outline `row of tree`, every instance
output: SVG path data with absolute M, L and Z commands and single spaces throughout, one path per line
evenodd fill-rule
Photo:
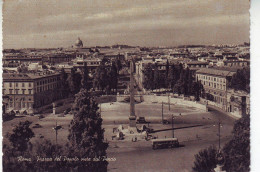
M 108 65 L 109 62 L 105 59 L 104 58 L 99 67 L 98 66 L 93 74 L 93 77 L 90 77 L 87 65 L 83 67 L 80 72 L 77 72 L 76 69 L 72 68 L 70 74 L 67 74 L 63 68 L 61 71 L 61 80 L 62 84 L 61 88 L 63 96 L 64 97 L 66 97 L 70 95 L 73 95 L 79 92 L 81 88 L 85 88 L 88 89 L 92 88 L 95 90 L 99 90 L 103 92 L 105 91 L 108 94 L 117 92 L 117 89 L 119 72 L 122 68 L 122 65 L 120 60 L 119 59 L 112 62 L 112 65 Z
M 153 64 L 149 64 L 145 66 L 143 73 L 144 73 L 144 78 L 143 85 L 145 89 L 147 89 L 151 90 L 165 88 L 170 89 L 175 93 L 182 94 L 186 96 L 192 95 L 196 97 L 197 100 L 201 96 L 202 96 L 204 90 L 203 85 L 199 82 L 195 81 L 195 79 L 192 72 L 189 68 L 184 69 L 182 65 L 183 64 L 177 64 L 169 65 L 169 64 L 168 60 L 167 63 L 165 67 L 167 69 L 163 70 L 159 70 L 158 67 L 157 63 Z
M 106 65 L 107 62 L 104 58 L 100 65 L 95 71 L 93 81 L 93 88 L 99 90 L 101 90 L 103 93 L 104 91 L 108 94 L 117 92 L 118 81 L 119 77 L 119 72 L 122 68 L 122 65 L 120 60 L 118 59 L 114 61 L 112 61 L 112 65 Z

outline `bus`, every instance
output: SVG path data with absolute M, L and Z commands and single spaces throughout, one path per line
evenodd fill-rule
M 152 147 L 153 149 L 164 148 L 168 148 L 179 147 L 179 143 L 177 138 L 166 138 L 164 139 L 154 139 L 150 140 L 152 141 Z

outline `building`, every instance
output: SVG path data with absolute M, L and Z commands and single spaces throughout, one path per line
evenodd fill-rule
M 223 61 L 223 66 L 230 67 L 248 67 L 250 64 L 250 62 L 246 60 L 241 61 L 243 60 L 237 60 L 235 61 Z
M 73 60 L 73 67 L 76 68 L 81 68 L 85 66 L 87 66 L 87 67 L 89 71 L 89 72 L 93 73 L 98 66 L 100 66 L 100 65 L 102 61 L 100 58 L 77 58 Z
M 227 97 L 228 85 L 231 79 L 231 78 L 235 72 L 233 72 L 225 70 L 220 70 L 212 68 L 204 68 L 197 71 L 196 72 L 196 80 L 201 82 L 204 87 L 205 92 L 207 96 L 207 99 L 212 101 L 214 104 L 215 105 L 221 108 L 226 111 L 228 110 L 227 107 Z
M 192 69 L 190 70 L 194 70 L 202 68 L 208 68 L 209 62 L 197 61 L 190 61 L 185 63 L 184 62 L 184 67 L 187 68 Z
M 31 113 L 37 112 L 38 108 L 39 108 L 61 98 L 60 90 L 59 89 L 61 85 L 60 73 L 44 72 L 46 73 L 32 73 L 25 74 L 17 73 L 3 73 L 3 96 L 8 96 L 8 101 L 6 111 L 9 112 L 13 110 L 15 111 Z
M 14 53 L 10 54 L 4 54 L 3 57 L 3 67 L 16 67 L 23 63 L 38 63 L 42 62 L 42 57 L 39 55 L 31 55 L 33 54 L 28 55 L 19 53 Z
M 42 63 L 45 64 L 52 64 L 52 65 L 65 62 L 72 62 L 70 61 L 76 58 L 76 53 L 51 53 L 43 56 L 42 57 Z
M 113 53 L 115 54 L 110 53 L 112 54 L 105 54 L 104 57 L 105 58 L 112 60 L 112 61 L 117 59 L 122 60 L 126 59 L 124 58 L 126 57 L 122 54 L 118 53 L 119 54 Z
M 247 93 L 243 91 L 233 90 L 235 89 L 229 89 L 227 95 L 227 112 L 229 112 L 233 115 L 239 117 L 243 117 L 241 116 L 246 115 L 250 114 L 250 95 Z
M 174 58 L 188 58 L 189 56 L 189 54 L 187 53 L 173 52 L 174 53 L 170 53 L 170 56 Z

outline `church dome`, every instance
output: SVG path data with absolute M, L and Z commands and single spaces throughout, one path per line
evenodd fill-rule
M 81 39 L 79 38 L 78 38 L 75 43 L 75 46 L 78 47 L 83 47 L 83 43 Z

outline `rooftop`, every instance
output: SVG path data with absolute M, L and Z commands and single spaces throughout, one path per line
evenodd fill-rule
M 32 73 L 3 73 L 3 80 L 30 80 L 42 78 L 52 76 L 60 74 L 56 72 L 52 72 L 48 71 L 48 72 Z
M 223 70 L 223 67 L 221 71 L 220 67 L 219 69 L 215 68 L 203 68 L 195 72 L 198 73 L 207 74 L 211 75 L 220 76 L 226 77 L 229 76 L 233 76 L 234 73 L 235 75 L 235 72 L 233 71 Z
M 198 61 L 189 61 L 191 62 L 187 62 L 187 64 L 210 64 L 208 62 Z

